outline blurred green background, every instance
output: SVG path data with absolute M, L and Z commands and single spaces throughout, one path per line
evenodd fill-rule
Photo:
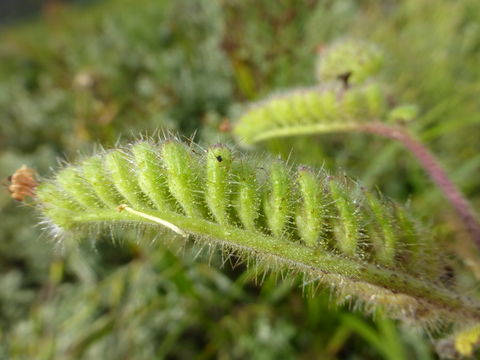
M 230 138 L 217 130 L 224 119 L 234 119 L 247 102 L 263 98 L 273 91 L 314 84 L 313 70 L 317 48 L 341 36 L 354 36 L 378 43 L 387 55 L 384 77 L 400 101 L 419 104 L 420 116 L 411 126 L 437 154 L 457 184 L 471 200 L 475 208 L 480 210 L 480 2 L 476 0 L 451 1 L 443 0 L 368 1 L 340 0 L 166 0 L 32 1 L 3 1 L 0 6 L 0 180 L 25 163 L 47 177 L 58 163 L 93 152 L 100 145 L 110 147 L 139 137 L 174 131 L 206 144 Z M 328 289 L 314 297 L 302 292 L 302 280 L 267 277 L 261 286 L 244 266 L 224 263 L 218 253 L 201 252 L 189 245 L 171 243 L 152 234 L 128 232 L 100 237 L 93 234 L 75 247 L 45 233 L 33 208 L 12 201 L 5 187 L 0 196 L 0 359 L 429 359 L 435 359 L 434 345 L 422 334 L 377 314 L 373 319 L 355 312 L 353 307 L 331 304 Z M 418 217 L 435 224 L 438 234 L 447 240 L 465 236 L 452 210 L 408 153 L 397 144 L 365 135 L 340 134 L 270 143 L 260 151 L 272 151 L 290 157 L 302 162 L 341 170 L 401 202 L 409 201 Z

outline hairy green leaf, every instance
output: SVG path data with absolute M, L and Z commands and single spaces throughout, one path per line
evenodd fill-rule
M 434 245 L 426 232 L 421 231 L 405 209 L 364 190 L 351 180 L 301 166 L 294 170 L 283 162 L 267 158 L 253 160 L 223 145 L 214 145 L 203 151 L 171 138 L 157 144 L 144 141 L 122 149 L 117 149 L 89 158 L 78 164 L 65 167 L 54 179 L 42 183 L 37 190 L 38 207 L 56 235 L 69 236 L 88 234 L 100 228 L 131 226 L 157 226 L 185 237 L 190 235 L 200 243 L 217 244 L 228 254 L 235 252 L 249 264 L 253 258 L 261 269 L 279 271 L 287 270 L 302 274 L 313 282 L 322 282 L 336 290 L 340 298 L 354 296 L 368 305 L 383 305 L 396 316 L 430 324 L 438 320 L 480 320 L 480 308 L 442 283 L 441 256 L 433 251 Z

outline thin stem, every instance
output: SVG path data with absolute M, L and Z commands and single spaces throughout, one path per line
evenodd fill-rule
M 401 142 L 416 158 L 421 164 L 424 169 L 441 190 L 446 198 L 448 199 L 459 215 L 476 244 L 480 248 L 480 225 L 472 208 L 464 196 L 456 186 L 449 178 L 446 172 L 437 159 L 422 142 L 418 140 L 410 133 L 406 129 L 381 123 L 363 124 L 358 130 L 368 133 L 381 135 Z

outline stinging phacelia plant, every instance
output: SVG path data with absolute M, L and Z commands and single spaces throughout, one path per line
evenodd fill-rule
M 175 138 L 169 138 L 157 144 L 143 140 L 124 148 L 107 151 L 61 169 L 53 179 L 42 182 L 36 192 L 36 200 L 45 222 L 57 236 L 83 234 L 103 228 L 130 226 L 156 226 L 208 246 L 218 245 L 227 257 L 234 253 L 249 264 L 255 263 L 261 271 L 290 271 L 304 276 L 307 283 L 324 284 L 334 290 L 340 301 L 350 299 L 353 294 L 368 311 L 381 304 L 393 316 L 429 326 L 442 323 L 480 321 L 480 305 L 458 294 L 454 286 L 442 281 L 445 264 L 428 232 L 422 230 L 403 207 L 376 195 L 343 176 L 335 176 L 303 166 L 295 168 L 279 160 L 270 158 L 256 159 L 241 154 L 224 145 L 214 145 L 205 150 L 189 146 Z
M 345 39 L 333 44 L 320 52 L 317 64 L 317 78 L 320 84 L 315 87 L 295 90 L 272 96 L 268 99 L 254 104 L 239 118 L 234 129 L 234 133 L 240 144 L 251 145 L 276 138 L 336 132 L 358 132 L 374 134 L 400 142 L 412 153 L 452 205 L 462 220 L 474 241 L 480 248 L 480 225 L 469 203 L 448 176 L 436 158 L 420 140 L 418 140 L 403 124 L 416 117 L 416 107 L 412 105 L 393 106 L 385 85 L 374 77 L 381 68 L 383 55 L 376 46 L 359 40 Z
M 248 145 L 274 138 L 301 135 L 310 135 L 329 132 L 348 131 L 365 131 L 370 126 L 388 119 L 407 121 L 416 116 L 415 106 L 410 105 L 392 106 L 386 86 L 375 78 L 383 63 L 383 54 L 375 45 L 361 40 L 351 39 L 343 39 L 323 48 L 319 53 L 317 60 L 316 75 L 318 86 L 295 90 L 272 96 L 268 99 L 251 105 L 247 111 L 238 119 L 234 132 L 240 143 Z
M 236 125 L 234 131 L 239 143 L 249 145 L 274 138 L 335 132 L 358 131 L 365 126 L 376 122 L 380 119 L 388 117 L 388 103 L 385 93 L 380 84 L 372 83 L 344 90 L 340 84 L 334 82 L 309 88 L 302 88 L 275 95 L 268 99 L 252 105 L 246 113 L 241 116 Z

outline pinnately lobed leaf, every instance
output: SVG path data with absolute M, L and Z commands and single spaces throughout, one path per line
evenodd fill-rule
M 375 83 L 370 83 L 357 87 L 353 87 L 346 90 L 342 89 L 339 84 L 331 84 L 309 88 L 294 90 L 271 98 L 252 105 L 237 121 L 234 132 L 240 143 L 248 145 L 273 138 L 339 131 L 351 131 L 368 122 L 374 122 L 386 117 L 388 113 L 387 99 L 384 91 L 380 85 Z
M 405 125 L 417 117 L 418 113 L 417 106 L 410 104 L 401 104 L 394 107 L 395 99 L 388 95 L 383 84 L 373 77 L 381 66 L 381 54 L 375 46 L 359 40 L 350 40 L 337 41 L 320 52 L 317 72 L 319 82 L 327 82 L 317 87 L 296 90 L 278 95 L 253 105 L 239 117 L 233 130 L 238 143 L 249 146 L 261 142 L 279 138 L 335 132 L 356 132 L 377 135 L 401 143 L 417 160 L 454 209 L 473 241 L 480 247 L 480 223 L 477 215 L 469 202 L 455 184 L 433 153 Z M 368 225 L 375 234 L 370 234 L 370 242 L 378 251 L 378 258 L 385 264 L 391 264 L 396 256 L 395 224 L 390 224 L 384 216 L 384 210 L 373 197 L 368 197 L 368 202 L 375 216 L 377 225 Z M 351 204 L 339 196 L 337 211 L 342 218 L 351 220 L 333 228 L 335 232 L 343 235 L 339 237 L 339 245 L 344 253 L 355 254 L 357 238 L 360 230 L 355 223 L 358 213 L 354 212 Z M 330 187 L 330 193 L 341 194 L 334 183 Z
M 335 132 L 363 131 L 384 121 L 403 123 L 410 121 L 417 116 L 418 109 L 413 105 L 394 105 L 387 86 L 374 77 L 381 69 L 383 61 L 383 54 L 375 45 L 361 40 L 346 39 L 335 42 L 319 52 L 316 71 L 318 86 L 294 90 L 271 96 L 265 100 L 252 104 L 248 108 L 237 120 L 234 129 L 234 134 L 240 144 L 249 145 L 276 138 Z
M 64 236 L 87 233 L 100 228 L 147 225 L 174 232 L 184 237 L 191 236 L 199 243 L 218 244 L 228 255 L 234 251 L 244 260 L 255 259 L 259 267 L 276 271 L 290 270 L 304 275 L 310 282 L 323 283 L 337 291 L 340 300 L 354 296 L 365 304 L 385 306 L 396 316 L 425 324 L 435 324 L 439 321 L 480 321 L 480 307 L 442 283 L 443 266 L 441 258 L 427 233 L 421 230 L 406 209 L 377 196 L 342 176 L 336 177 L 300 165 L 296 170 L 279 160 L 253 160 L 224 145 L 211 145 L 206 151 L 195 149 L 174 138 L 157 143 L 141 141 L 122 149 L 117 149 L 93 156 L 59 171 L 54 179 L 41 183 L 37 190 L 38 206 L 45 220 L 57 234 Z

